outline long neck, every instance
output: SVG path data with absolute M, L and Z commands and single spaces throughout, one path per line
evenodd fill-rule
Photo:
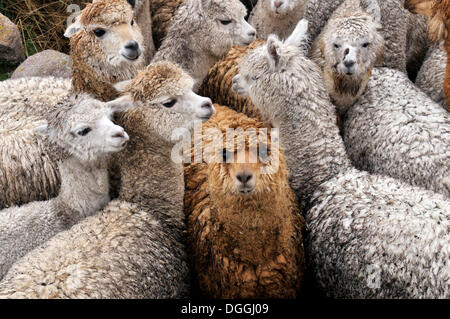
M 285 152 L 290 175 L 290 183 L 301 203 L 306 203 L 319 185 L 351 167 L 336 121 L 335 108 L 330 101 L 321 79 L 319 69 L 315 66 L 303 75 L 304 86 L 295 88 L 290 87 L 277 92 L 276 101 L 272 98 L 273 94 L 268 90 L 264 93 L 267 97 L 261 97 L 257 102 L 258 109 L 263 110 L 278 105 L 280 111 L 275 118 L 266 117 L 271 120 L 273 126 L 280 129 L 280 143 Z M 265 101 L 269 101 L 270 105 L 266 105 Z
M 444 93 L 446 97 L 447 107 L 447 109 L 450 113 L 450 30 L 448 30 L 448 35 L 445 41 L 445 45 L 444 46 L 447 53 L 447 59 L 446 72 L 444 86 Z
M 68 218 L 80 218 L 88 216 L 104 207 L 109 200 L 109 186 L 106 160 L 100 160 L 88 163 L 80 161 L 72 156 L 59 162 L 59 169 L 61 176 L 61 188 L 56 200 L 59 205 L 62 205 L 77 214 L 73 214 Z
M 181 164 L 174 163 L 171 158 L 171 152 L 174 144 L 161 137 L 161 131 L 165 129 L 157 125 L 164 125 L 165 121 L 159 118 L 149 110 L 134 110 L 124 114 L 118 121 L 130 135 L 130 142 L 125 150 L 114 155 L 114 161 L 119 166 L 121 186 L 120 185 L 119 199 L 137 204 L 153 214 L 161 220 L 173 219 L 178 220 L 183 220 L 182 212 L 184 189 L 183 169 Z

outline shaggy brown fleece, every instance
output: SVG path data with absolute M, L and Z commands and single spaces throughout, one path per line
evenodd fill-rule
M 167 33 L 171 20 L 179 6 L 185 1 L 183 0 L 152 0 L 150 5 L 151 7 L 153 38 L 155 46 L 158 50 Z
M 234 46 L 224 58 L 218 62 L 211 68 L 200 89 L 199 94 L 201 95 L 210 97 L 214 102 L 222 105 L 226 105 L 237 111 L 245 114 L 250 117 L 260 118 L 259 112 L 249 98 L 245 98 L 238 95 L 232 90 L 232 78 L 239 73 L 239 65 L 243 57 L 251 50 L 264 44 L 265 40 L 257 39 L 253 43 L 246 47 Z
M 293 192 L 289 185 L 287 168 L 282 151 L 280 151 L 280 166 L 278 172 L 271 174 L 259 174 L 259 170 L 264 164 L 260 161 L 252 166 L 257 186 L 250 195 L 240 195 L 234 185 L 235 176 L 231 173 L 239 164 L 232 163 L 190 164 L 185 167 L 185 208 L 188 230 L 188 247 L 199 287 L 205 296 L 215 298 L 295 298 L 299 289 L 305 266 L 302 233 L 304 222 Z M 240 127 L 245 130 L 252 128 L 257 130 L 266 127 L 263 123 L 227 108 L 215 105 L 217 113 L 203 126 L 203 130 L 217 128 L 223 133 L 229 128 Z

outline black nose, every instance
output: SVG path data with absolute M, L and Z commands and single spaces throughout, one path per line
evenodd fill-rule
M 135 41 L 128 41 L 126 45 L 125 44 L 125 49 L 136 51 L 139 49 L 139 44 Z
M 240 174 L 236 174 L 238 175 L 236 176 L 239 181 L 244 184 L 251 180 L 253 176 L 252 175 L 251 173 L 247 174 L 248 173 L 238 173 Z
M 251 37 L 256 37 L 256 31 L 252 31 L 247 34 Z
M 124 138 L 125 136 L 124 137 L 124 132 L 118 132 L 114 134 L 113 137 L 114 138 Z
M 355 61 L 349 60 L 351 61 L 344 61 L 344 65 L 348 68 L 349 68 L 355 65 Z
M 210 109 L 212 108 L 212 104 L 209 102 L 205 102 L 201 107 L 203 108 Z

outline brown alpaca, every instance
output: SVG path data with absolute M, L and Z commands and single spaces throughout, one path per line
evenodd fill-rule
M 429 19 L 429 32 L 433 40 L 437 42 L 443 40 L 445 41 L 444 46 L 447 53 L 447 59 L 446 72 L 444 84 L 444 93 L 446 97 L 447 110 L 450 111 L 450 0 L 405 0 L 405 7 L 414 13 L 426 15 Z
M 237 93 L 232 90 L 232 78 L 239 73 L 239 65 L 241 61 L 249 51 L 264 44 L 266 40 L 256 39 L 253 43 L 246 47 L 234 46 L 223 59 L 216 63 L 209 71 L 199 91 L 201 95 L 210 97 L 213 101 L 215 103 L 228 106 L 234 110 L 245 114 L 250 117 L 260 118 L 260 114 L 249 98 L 239 96 Z
M 260 170 L 264 165 L 261 159 L 254 163 L 249 163 L 249 146 L 247 137 L 245 148 L 245 163 L 228 163 L 218 162 L 187 165 L 185 169 L 185 212 L 187 216 L 188 238 L 188 247 L 199 287 L 204 295 L 210 298 L 295 298 L 299 289 L 304 270 L 305 260 L 301 233 L 304 223 L 293 192 L 289 186 L 287 166 L 281 150 L 279 154 L 279 168 L 275 173 L 261 174 Z M 216 106 L 217 113 L 203 126 L 203 134 L 210 129 L 216 129 L 220 140 L 228 128 L 254 129 L 258 132 L 267 126 L 255 119 L 251 119 L 226 107 Z M 220 158 L 226 153 L 227 162 L 240 156 L 236 149 L 229 146 L 223 151 L 218 149 Z M 273 163 L 273 157 L 278 155 L 271 148 L 269 135 L 267 149 L 270 149 L 269 163 Z M 205 149 L 211 144 L 205 141 Z
M 91 4 L 87 4 L 74 24 L 70 26 L 64 35 L 70 37 L 71 57 L 73 62 L 72 93 L 88 93 L 103 101 L 109 101 L 118 97 L 118 92 L 112 87 L 115 83 L 133 78 L 144 65 L 143 44 L 143 37 L 140 29 L 134 21 L 134 14 L 131 5 L 123 0 L 98 0 Z

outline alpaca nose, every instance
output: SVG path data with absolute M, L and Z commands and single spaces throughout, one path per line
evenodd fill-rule
M 254 176 L 250 173 L 244 172 L 239 172 L 236 177 L 238 181 L 244 184 L 248 183 L 253 177 Z
M 212 103 L 208 101 L 208 102 L 203 103 L 201 107 L 204 109 L 212 109 L 213 107 Z
M 139 47 L 139 44 L 135 41 L 128 41 L 125 46 L 126 49 L 131 50 L 137 51 Z
M 275 3 L 275 7 L 278 9 L 279 8 L 283 5 L 283 1 L 276 1 Z
M 138 42 L 134 41 L 129 41 L 125 44 L 123 52 L 122 53 L 123 56 L 130 60 L 134 60 L 138 59 L 141 54 L 142 51 L 141 50 Z
M 248 32 L 248 36 L 252 38 L 255 38 L 256 36 L 256 30 L 252 30 Z
M 353 60 L 345 60 L 344 63 L 345 67 L 350 68 L 355 65 L 355 61 Z

